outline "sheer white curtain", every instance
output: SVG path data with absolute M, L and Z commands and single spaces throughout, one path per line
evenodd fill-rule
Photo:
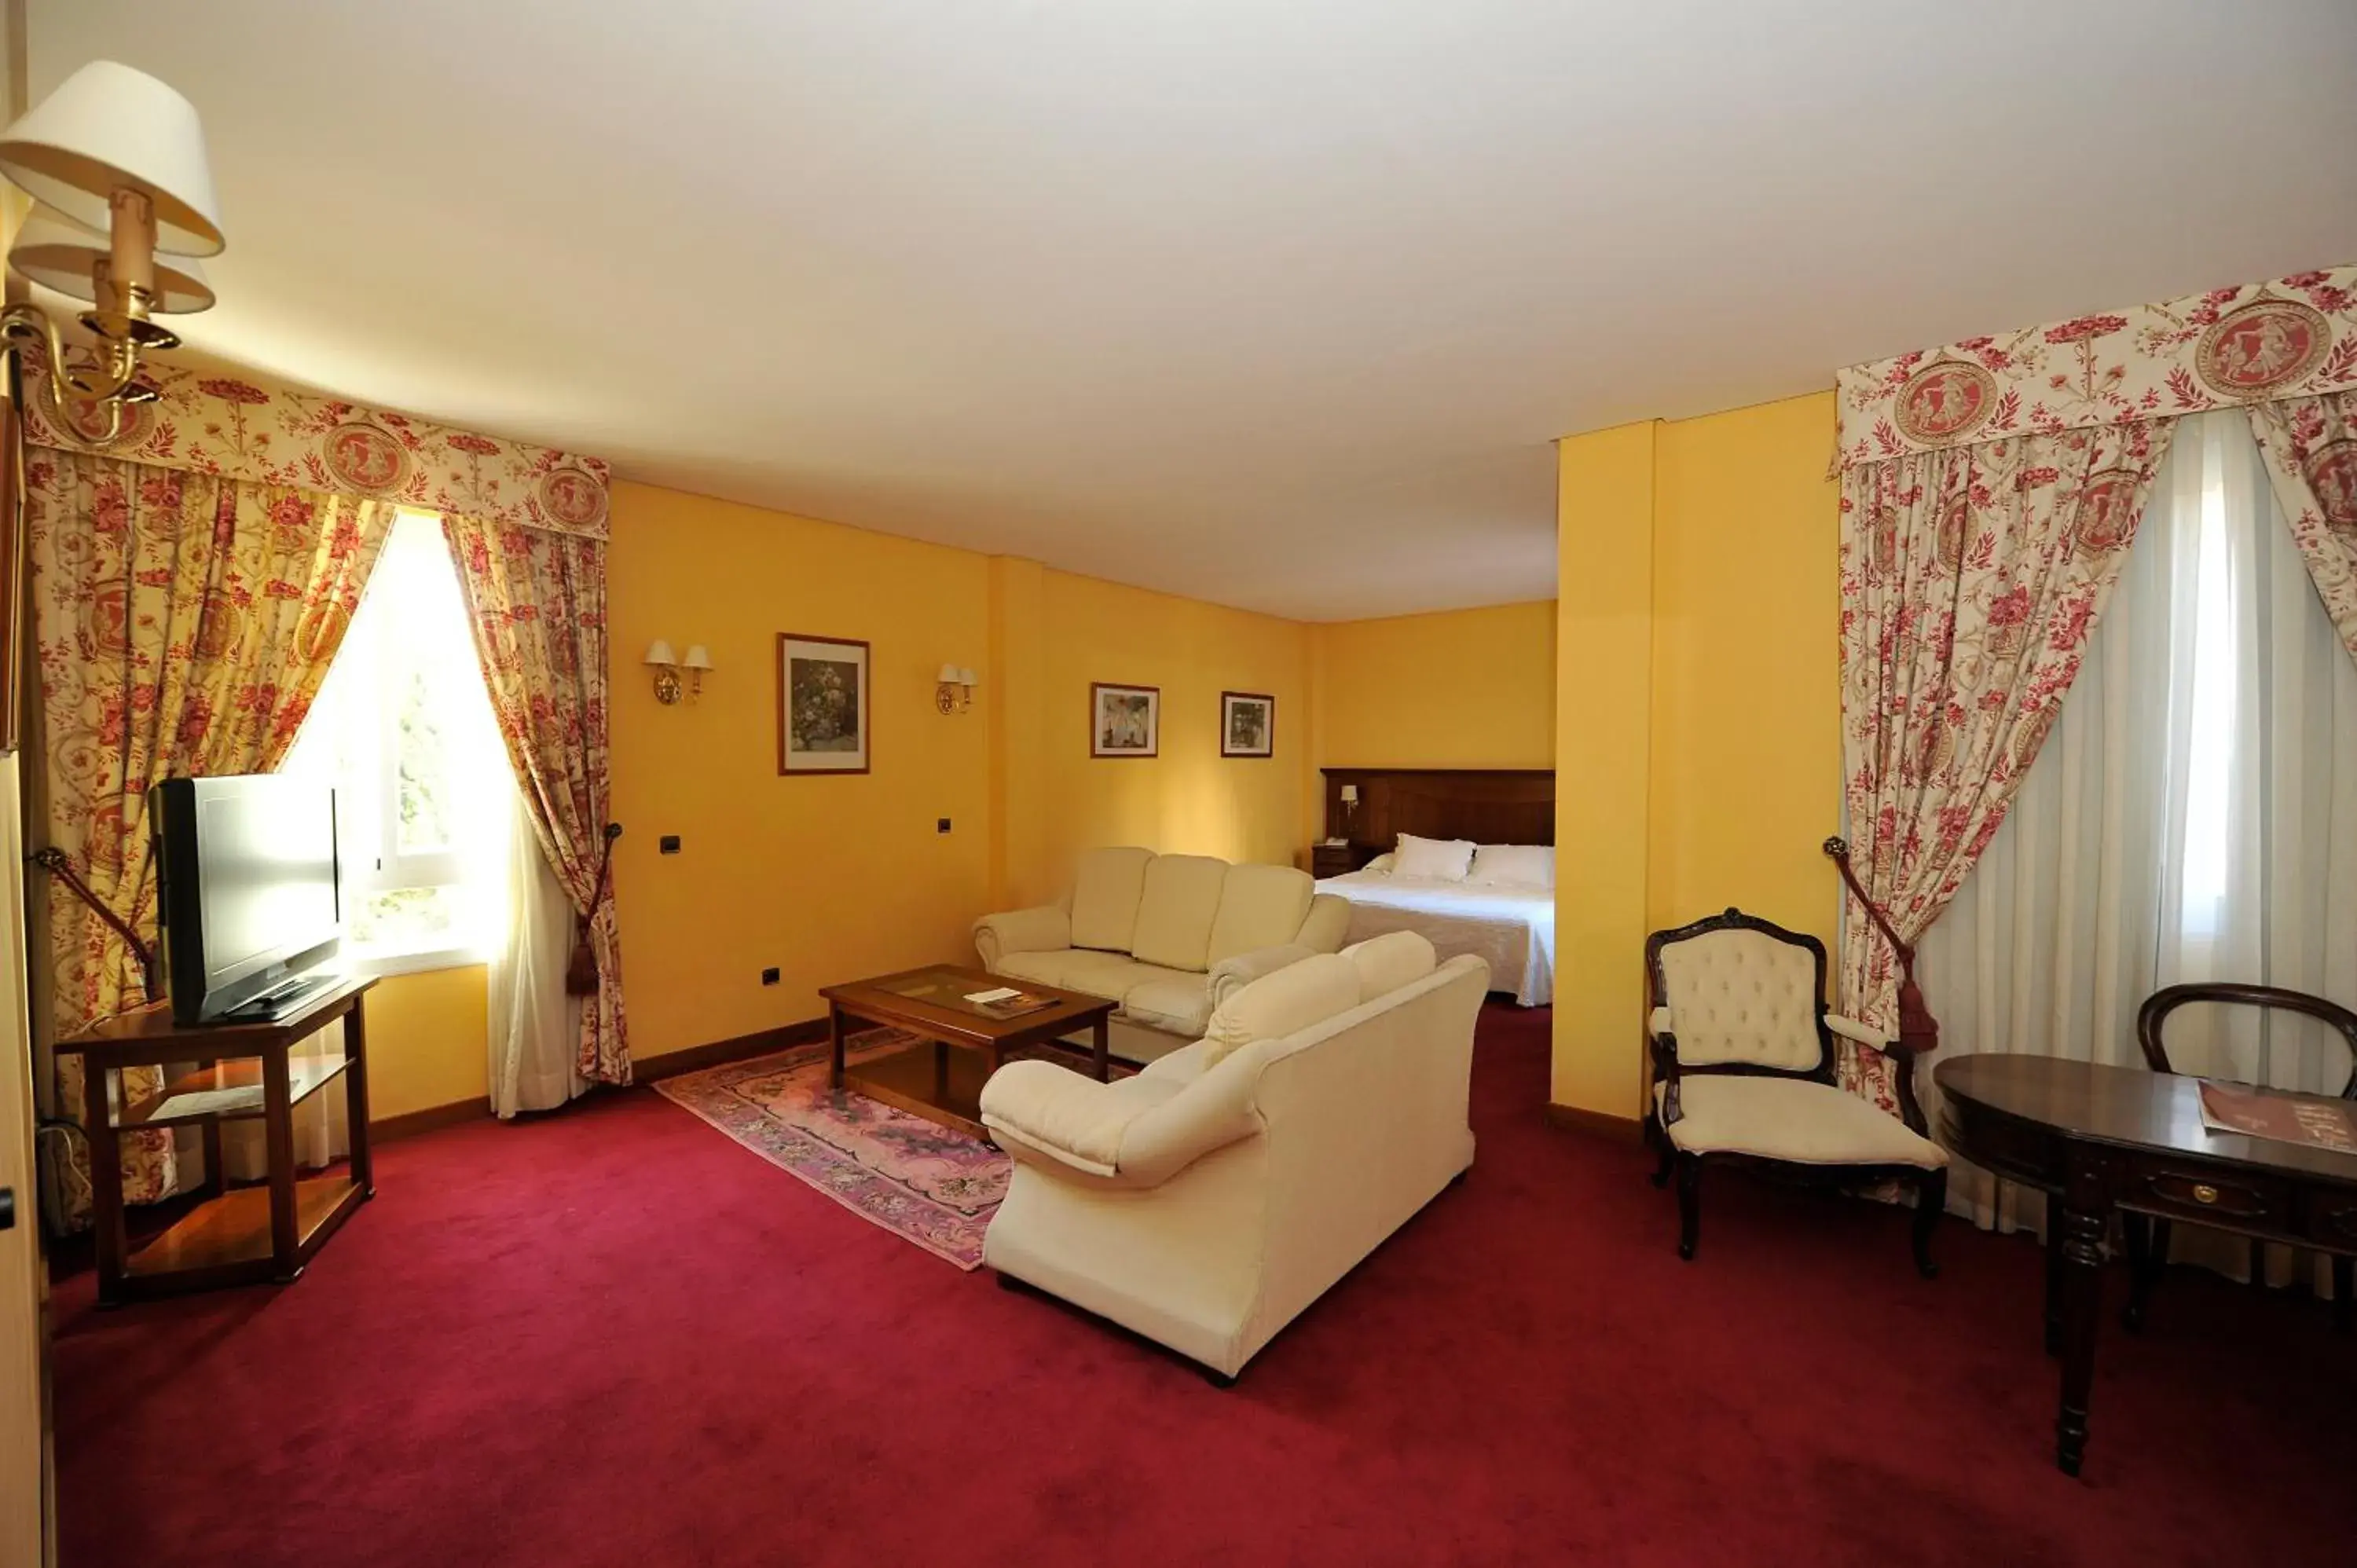
M 2012 1050 L 2138 1066 L 2134 1018 L 2141 1000 L 2161 985 L 2198 980 L 2260 981 L 2357 1004 L 2357 665 L 2341 644 L 2290 536 L 2244 414 L 2229 410 L 2182 422 L 2122 577 L 2057 725 L 1977 869 L 1921 944 L 1919 976 L 1943 1032 L 1943 1055 Z M 2338 1091 L 2351 1069 L 2346 1047 L 2314 1020 L 2247 1009 L 2197 1005 L 2172 1016 L 2168 1041 L 2179 1069 L 2308 1090 Z M 2042 1198 L 1959 1165 L 1950 1204 L 1999 1228 L 2042 1223 Z M 2237 1268 L 2245 1249 L 2177 1227 L 2178 1251 Z
M 506 864 L 509 918 L 504 944 L 492 957 L 489 970 L 489 1085 L 492 1110 L 500 1118 L 562 1106 L 587 1089 L 576 1065 L 581 999 L 566 995 L 564 979 L 574 939 L 573 904 L 550 866 L 521 792 L 511 788 L 513 812 Z

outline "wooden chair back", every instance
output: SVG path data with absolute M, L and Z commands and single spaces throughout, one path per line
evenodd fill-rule
M 2352 1052 L 2352 1074 L 2340 1092 L 2343 1098 L 2357 1099 L 2357 1013 L 2322 997 L 2276 986 L 2232 983 L 2198 983 L 2168 986 L 2153 993 L 2140 1005 L 2136 1025 L 2138 1041 L 2148 1065 L 2157 1072 L 2175 1074 L 2163 1040 L 2163 1022 L 2177 1007 L 2195 1002 L 2216 1002 L 2279 1009 L 2300 1013 L 2322 1021 L 2341 1034 Z

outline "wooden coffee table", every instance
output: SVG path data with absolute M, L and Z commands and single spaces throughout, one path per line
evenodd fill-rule
M 1086 1060 L 1099 1081 L 1110 1078 L 1108 1021 L 1116 1001 L 957 966 L 936 965 L 820 989 L 830 1006 L 830 1087 L 852 1089 L 868 1097 L 990 1142 L 978 1118 L 981 1087 L 1012 1052 L 1049 1049 Z M 845 1020 L 863 1019 L 916 1035 L 920 1043 L 847 1067 L 845 1059 Z M 997 1017 L 963 1000 L 966 994 L 1011 985 L 1029 994 L 1052 999 L 1049 1006 L 1011 1017 Z M 1092 1030 L 1092 1048 L 1084 1053 L 1060 1037 L 1083 1027 Z

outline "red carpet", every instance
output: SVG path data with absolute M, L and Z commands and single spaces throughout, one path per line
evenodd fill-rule
M 2040 1346 L 2036 1247 L 1946 1227 L 1940 1282 L 1915 1278 L 1899 1211 L 1725 1180 L 1708 1189 L 1699 1259 L 1675 1260 L 1674 1200 L 1646 1185 L 1641 1153 L 1543 1126 L 1546 1014 L 1491 1013 L 1477 1059 L 1475 1170 L 1286 1332 L 1224 1393 L 1174 1359 L 1036 1297 L 1001 1291 L 875 1228 L 642 1089 L 527 1126 L 475 1125 L 385 1147 L 379 1192 L 299 1283 L 96 1314 L 87 1274 L 60 1287 L 56 1391 L 66 1568 L 784 1565 L 788 1563 L 1543 1563 L 1840 1565 L 2342 1563 L 2357 1560 L 2357 1346 L 2331 1336 L 2323 1307 L 2190 1274 L 2171 1277 L 2143 1341 L 2106 1329 L 2085 1480 L 2063 1478 L 2047 1461 L 2056 1378 Z

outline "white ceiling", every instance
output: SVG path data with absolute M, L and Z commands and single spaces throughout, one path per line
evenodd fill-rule
M 1552 437 L 1642 417 L 1689 415 L 1826 386 L 1837 365 L 1981 332 L 2357 258 L 2357 6 L 2347 0 L 2119 0 L 2032 4 L 1733 0 L 857 0 L 856 5 L 595 0 L 30 0 L 34 96 L 91 56 L 117 58 L 171 81 L 203 114 L 231 244 L 212 268 L 221 306 L 183 325 L 196 347 L 369 402 L 603 456 L 634 478 L 1309 619 L 1544 597 L 1554 593 Z

